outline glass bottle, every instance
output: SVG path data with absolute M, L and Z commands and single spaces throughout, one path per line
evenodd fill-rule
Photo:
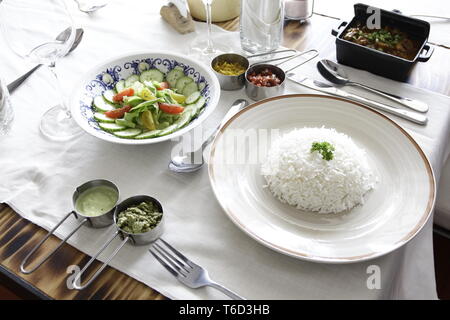
M 240 32 L 241 46 L 244 51 L 252 53 L 259 53 L 272 51 L 277 49 L 281 44 L 283 36 L 284 10 L 284 0 L 241 0 Z

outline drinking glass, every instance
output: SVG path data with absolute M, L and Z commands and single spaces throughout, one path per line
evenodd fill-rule
M 285 15 L 286 19 L 292 20 L 296 20 L 302 22 L 304 22 L 312 16 L 313 12 L 314 4 L 314 0 L 285 0 Z
M 202 0 L 205 7 L 206 15 L 207 30 L 207 34 L 206 38 L 203 34 L 198 35 L 191 44 L 189 48 L 189 55 L 194 57 L 209 65 L 213 58 L 220 54 L 229 52 L 229 47 L 223 44 L 214 41 L 212 35 L 212 22 L 211 7 L 214 0 Z
M 2 80 L 1 78 L 0 81 L 0 136 L 6 134 L 7 134 L 11 127 L 11 125 L 14 115 L 11 106 L 9 98 L 9 94 L 6 86 Z
M 55 140 L 67 140 L 80 133 L 81 131 L 72 118 L 55 70 L 56 61 L 67 54 L 74 42 L 76 31 L 73 21 L 68 11 L 64 0 L 3 0 L 0 6 L 0 20 L 2 32 L 8 45 L 16 54 L 33 63 L 47 65 L 55 80 L 56 93 L 59 97 L 58 103 L 45 112 L 41 119 L 40 130 L 46 136 Z M 64 36 L 57 36 L 65 29 Z M 47 95 L 49 93 L 41 92 Z
M 275 50 L 281 45 L 283 32 L 284 14 L 284 4 L 283 0 L 241 0 L 240 34 L 241 40 L 241 46 L 243 50 L 252 53 L 262 53 Z

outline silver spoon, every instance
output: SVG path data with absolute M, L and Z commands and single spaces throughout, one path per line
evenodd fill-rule
M 38 69 L 43 65 L 39 64 L 9 84 L 7 86 L 9 92 L 11 93 L 17 89 L 26 79 Z M 81 28 L 77 29 L 76 30 L 75 40 L 74 42 L 68 53 L 72 52 L 78 45 L 80 43 L 83 36 L 84 30 Z M 56 37 L 56 40 L 60 41 L 64 41 L 66 39 L 70 36 L 70 28 L 67 28 Z
M 79 0 L 75 0 L 76 4 L 77 3 L 79 10 L 85 13 L 91 13 L 100 9 L 106 6 L 108 2 L 104 1 L 95 1 Z
M 428 109 L 428 105 L 420 101 L 398 96 L 393 94 L 387 93 L 383 91 L 367 86 L 363 84 L 351 81 L 348 77 L 344 70 L 336 63 L 327 59 L 323 59 L 317 63 L 317 67 L 322 76 L 331 82 L 340 85 L 347 85 L 360 87 L 391 100 L 396 102 L 416 111 L 421 112 L 427 112 L 429 108 Z
M 223 125 L 235 114 L 239 111 L 244 108 L 248 105 L 248 101 L 244 99 L 237 99 L 232 105 L 219 126 L 218 126 L 206 141 L 202 144 L 200 148 L 194 151 L 179 155 L 173 157 L 170 162 L 168 166 L 170 170 L 175 172 L 182 173 L 194 172 L 200 169 L 204 164 L 203 152 L 206 147 L 213 141 L 216 134 Z M 197 164 L 195 159 L 201 159 Z

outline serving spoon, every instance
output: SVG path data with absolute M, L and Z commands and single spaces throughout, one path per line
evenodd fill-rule
M 194 151 L 179 155 L 173 157 L 170 162 L 168 166 L 170 170 L 179 173 L 185 173 L 194 172 L 200 169 L 204 164 L 203 152 L 206 147 L 213 141 L 216 134 L 223 125 L 235 114 L 239 111 L 244 108 L 248 105 L 248 101 L 244 99 L 237 99 L 232 105 L 224 118 L 221 123 L 214 131 L 210 136 L 201 146 L 201 147 Z M 195 159 L 200 159 L 200 163 L 195 163 Z
M 9 84 L 7 86 L 9 93 L 11 93 L 17 89 L 27 78 L 42 66 L 42 64 L 39 64 Z M 76 28 L 75 40 L 67 54 L 71 52 L 78 46 L 82 39 L 84 31 L 82 28 L 78 28 L 77 30 Z M 67 39 L 70 35 L 70 28 L 67 28 L 56 37 L 56 40 L 61 41 L 63 41 Z
M 402 97 L 379 90 L 360 83 L 355 82 L 351 81 L 343 69 L 336 63 L 327 59 L 323 59 L 317 63 L 317 67 L 322 76 L 331 82 L 336 84 L 345 86 L 345 85 L 361 87 L 371 92 L 391 100 L 416 111 L 424 113 L 428 111 L 428 105 L 420 101 L 408 98 Z

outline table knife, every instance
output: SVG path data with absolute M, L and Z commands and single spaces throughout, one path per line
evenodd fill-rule
M 292 73 L 290 73 L 286 76 L 292 81 L 308 88 L 322 92 L 332 95 L 341 97 L 370 106 L 371 107 L 392 114 L 421 125 L 425 125 L 429 119 L 427 117 L 421 114 L 402 109 L 397 108 L 356 95 L 337 88 L 333 86 L 316 80 L 310 79 L 306 77 L 296 75 Z

